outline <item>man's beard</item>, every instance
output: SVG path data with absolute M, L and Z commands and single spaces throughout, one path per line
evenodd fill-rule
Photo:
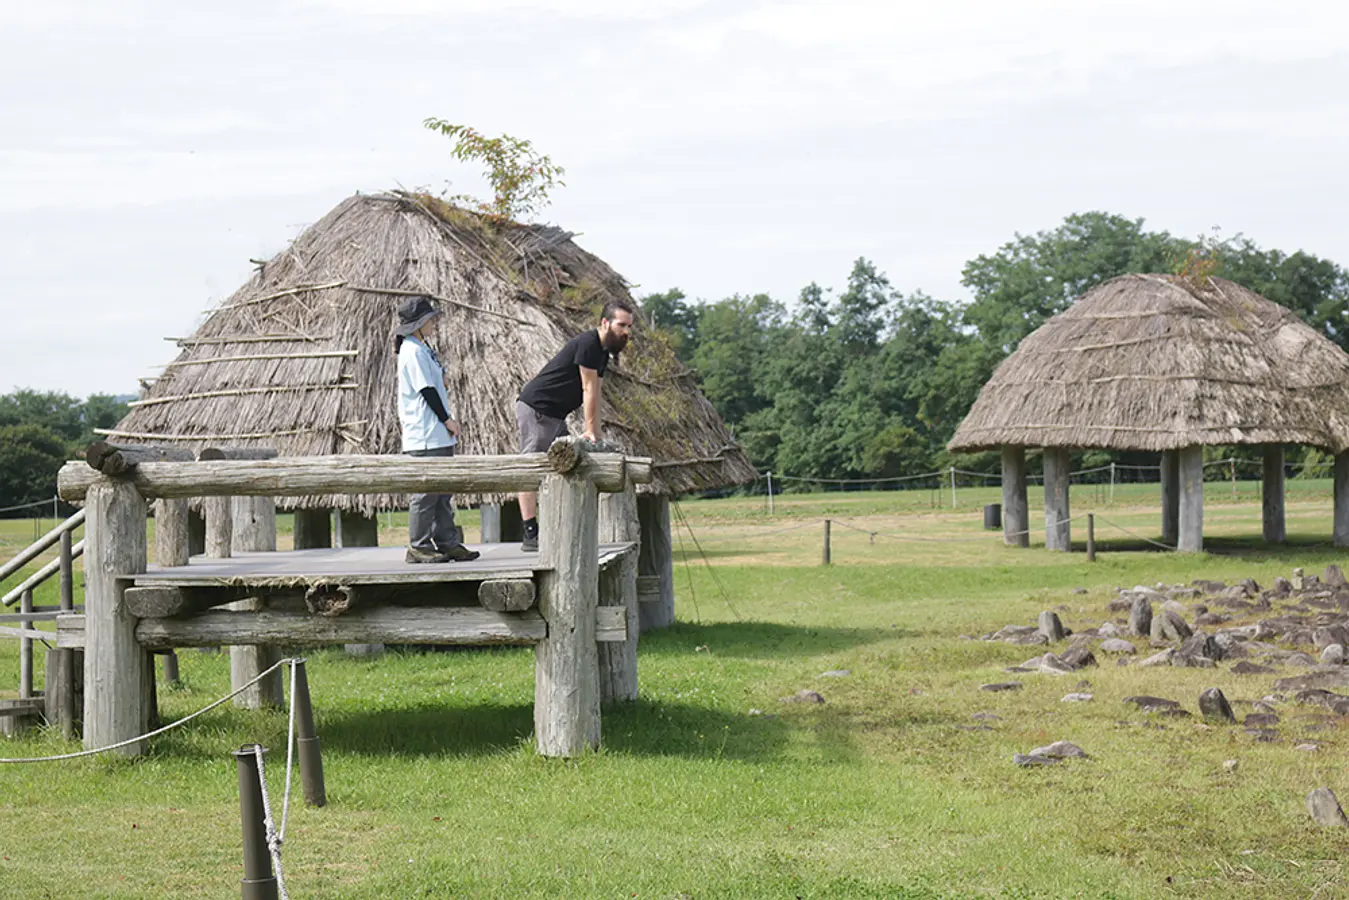
M 614 333 L 610 333 L 605 337 L 603 342 L 605 350 L 614 356 L 619 355 L 625 348 L 628 342 L 628 338 Z

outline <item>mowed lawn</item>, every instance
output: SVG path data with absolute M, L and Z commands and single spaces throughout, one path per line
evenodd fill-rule
M 1257 700 L 1270 693 L 1273 676 L 1234 676 L 1226 662 L 1213 670 L 1101 666 L 1065 677 L 1003 673 L 1039 650 L 964 639 L 1056 609 L 1071 629 L 1101 625 L 1113 586 L 1253 577 L 1263 585 L 1298 565 L 1311 572 L 1348 560 L 1330 546 L 1329 484 L 1289 481 L 1288 547 L 1262 549 L 1254 485 L 1209 484 L 1207 519 L 1211 553 L 1189 556 L 1158 552 L 1140 538 L 1159 539 L 1155 487 L 1118 486 L 1113 505 L 1098 487 L 1074 488 L 1074 512 L 1095 511 L 1099 559 L 1084 560 L 1085 519 L 1074 522 L 1074 554 L 1010 549 L 981 527 L 981 503 L 996 500 L 996 489 L 932 492 L 784 495 L 769 518 L 764 497 L 682 502 L 676 509 L 678 625 L 642 638 L 640 701 L 604 712 L 604 749 L 577 761 L 543 760 L 531 748 L 532 650 L 395 653 L 370 661 L 327 650 L 308 657 L 331 804 L 318 810 L 293 803 L 284 852 L 287 883 L 294 898 L 482 897 L 676 898 L 1029 897 L 1328 897 L 1349 895 L 1349 830 L 1317 830 L 1304 810 L 1307 791 L 1328 785 L 1349 801 L 1345 726 L 1290 702 L 1280 704 L 1279 740 L 1259 743 L 1240 728 L 1142 715 L 1121 701 L 1134 693 L 1174 698 L 1194 713 L 1200 690 L 1219 685 L 1232 700 Z M 99 759 L 0 768 L 0 897 L 238 897 L 242 866 L 236 772 L 229 750 L 255 740 L 270 746 L 270 791 L 279 817 L 285 715 L 236 711 L 227 706 L 154 741 L 151 756 L 134 762 Z M 184 687 L 159 695 L 166 720 L 184 716 L 228 692 L 228 656 L 183 650 Z M 1010 757 L 1056 740 L 1073 740 L 1092 756 L 1050 768 L 1019 769 Z M 78 749 L 49 733 L 0 742 L 1 756 L 32 756 Z M 0 691 L 17 685 L 17 641 L 0 640 Z M 1017 693 L 982 693 L 980 684 L 1015 678 L 1025 685 Z M 820 566 L 824 518 L 832 519 L 832 566 Z M 824 704 L 783 703 L 803 688 L 821 693 Z M 1095 695 L 1091 703 L 1061 703 L 1075 689 Z M 1032 530 L 1044 520 L 1032 489 Z M 397 515 L 382 539 L 401 541 Z

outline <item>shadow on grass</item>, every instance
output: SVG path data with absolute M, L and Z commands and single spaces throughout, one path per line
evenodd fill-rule
M 738 622 L 698 623 L 679 622 L 667 629 L 644 633 L 641 638 L 641 654 L 686 653 L 705 647 L 716 656 L 756 659 L 768 659 L 809 656 L 832 653 L 883 641 L 916 636 L 916 632 L 895 628 L 852 628 L 799 626 L 770 622 L 742 621 Z
M 1327 564 L 1343 559 L 1343 548 L 1334 547 L 1330 538 L 1290 537 L 1285 543 L 1277 545 L 1266 544 L 1260 535 L 1240 536 L 1205 537 L 1203 550 L 1213 555 L 1235 557 L 1257 562 L 1291 562 L 1295 560 L 1305 565 L 1307 557 L 1323 560 Z M 1120 538 L 1095 541 L 1097 551 L 1103 553 L 1169 553 L 1175 551 L 1141 539 Z M 1086 552 L 1085 541 L 1073 541 L 1072 553 Z

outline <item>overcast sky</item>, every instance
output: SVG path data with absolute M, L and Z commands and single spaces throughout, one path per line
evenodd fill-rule
M 1190 236 L 1218 225 L 1282 250 L 1302 249 L 1349 265 L 1349 5 L 1333 2 L 1003 0 L 771 2 L 728 0 L 329 0 L 228 3 L 0 0 L 0 335 L 0 392 L 23 386 L 72 392 L 129 392 L 175 351 L 162 337 L 183 335 L 250 275 L 249 257 L 269 257 L 346 195 L 404 185 L 482 193 L 478 172 L 449 159 L 449 141 L 420 127 L 427 115 L 528 138 L 567 169 L 566 185 L 546 214 L 647 293 L 676 286 L 704 300 L 763 290 L 788 301 L 809 281 L 838 287 L 858 255 L 873 259 L 898 289 L 963 300 L 962 263 L 1023 233 L 1053 228 L 1069 213 L 1098 209 L 1146 219 L 1150 227 Z

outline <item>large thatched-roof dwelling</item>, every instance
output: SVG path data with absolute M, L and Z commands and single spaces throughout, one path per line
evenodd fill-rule
M 1025 494 L 1024 450 L 1028 447 L 1044 448 L 1047 547 L 1066 550 L 1069 542 L 1068 452 L 1083 449 L 1162 452 L 1163 540 L 1190 551 L 1202 548 L 1202 448 L 1208 444 L 1264 446 L 1265 539 L 1276 542 L 1284 539 L 1283 488 L 1283 444 L 1313 445 L 1335 454 L 1335 543 L 1349 544 L 1349 355 L 1288 310 L 1231 281 L 1148 274 L 1120 276 L 1096 287 L 1025 339 L 994 373 L 948 445 L 952 451 L 1002 449 L 1006 541 L 1025 545 L 1028 528 Z
M 109 435 L 115 440 L 199 448 L 215 444 L 274 447 L 283 455 L 397 453 L 400 446 L 392 333 L 398 304 L 408 293 L 428 293 L 443 304 L 433 337 L 449 373 L 453 412 L 463 423 L 461 454 L 510 454 L 518 445 L 513 403 L 520 388 L 571 336 L 597 324 L 600 307 L 611 297 L 631 298 L 624 280 L 604 262 L 576 245 L 569 233 L 551 226 L 498 223 L 422 194 L 394 193 L 351 196 L 303 233 L 206 318 L 193 336 L 179 340 L 181 351 Z M 756 473 L 671 347 L 639 322 L 634 340 L 606 376 L 601 415 L 604 440 L 656 460 L 656 481 L 642 489 L 662 496 L 752 481 Z M 406 503 L 404 497 L 367 495 L 296 498 L 283 504 L 303 508 L 338 508 L 364 515 Z

